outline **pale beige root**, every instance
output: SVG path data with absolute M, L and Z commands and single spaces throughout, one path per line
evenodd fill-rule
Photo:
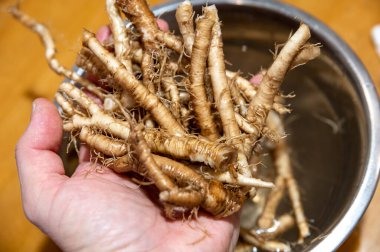
M 177 189 L 176 185 L 171 181 L 169 177 L 165 175 L 156 163 L 152 156 L 150 150 L 145 141 L 142 131 L 143 126 L 138 125 L 133 128 L 133 130 L 131 133 L 131 141 L 134 147 L 136 156 L 138 157 L 141 166 L 145 168 L 147 172 L 148 177 L 153 181 L 156 186 L 160 191 L 160 192 L 169 191 Z
M 51 69 L 58 74 L 79 83 L 83 86 L 89 91 L 99 97 L 102 98 L 104 95 L 100 88 L 99 88 L 87 80 L 83 78 L 76 73 L 62 66 L 56 58 L 56 53 L 55 44 L 49 29 L 26 14 L 19 10 L 19 6 L 14 6 L 9 9 L 10 13 L 19 21 L 38 35 L 41 39 L 44 45 L 45 49 L 45 57 Z
M 165 32 L 160 30 L 157 30 L 155 37 L 158 41 L 164 44 L 169 48 L 180 54 L 183 52 L 183 43 L 181 39 L 175 35 L 169 32 Z
M 232 80 L 234 77 L 238 87 L 243 93 L 245 97 L 249 97 L 247 99 L 248 101 L 252 100 L 256 93 L 256 90 L 253 84 L 247 80 L 242 77 L 238 75 L 238 73 L 226 70 L 226 74 L 229 80 Z M 143 51 L 141 47 L 137 47 L 134 51 L 132 59 L 134 63 L 140 64 L 142 63 L 143 53 Z M 167 66 L 173 73 L 177 72 L 179 68 L 178 64 L 174 62 L 169 62 Z M 188 54 L 189 58 L 192 53 L 192 47 L 188 53 Z
M 230 79 L 228 79 L 229 83 L 228 84 L 232 98 L 235 104 L 238 108 L 238 110 L 243 117 L 247 115 L 247 105 L 245 100 L 240 91 L 235 84 L 236 78 L 238 75 L 237 73 L 234 78 Z
M 248 101 L 252 101 L 255 96 L 257 92 L 256 87 L 248 80 L 240 76 L 239 73 L 234 72 L 226 70 L 226 75 L 230 80 L 234 79 L 234 82 L 238 89 L 243 93 L 247 100 Z
M 242 116 L 238 113 L 235 112 L 235 116 L 238 126 L 239 124 L 240 129 L 246 133 L 250 134 L 255 135 L 255 136 L 259 134 L 259 131 L 254 124 L 252 124 L 249 122 Z
M 261 128 L 265 123 L 266 118 L 269 111 L 272 108 L 275 96 L 278 95 L 279 89 L 282 82 L 294 59 L 310 37 L 310 31 L 307 25 L 301 24 L 297 31 L 289 39 L 265 74 L 258 88 L 256 96 L 254 98 L 250 103 L 247 118 L 249 121 L 254 122 Z
M 243 96 L 247 102 L 249 102 L 253 100 L 256 95 L 257 91 L 257 87 L 252 83 L 248 80 L 240 76 L 238 72 L 234 72 L 226 70 L 226 74 L 227 76 L 230 81 L 234 81 L 236 88 L 240 90 Z M 290 112 L 290 110 L 280 103 L 276 101 L 274 101 L 272 108 L 272 109 L 281 114 L 291 113 Z M 265 71 L 261 71 L 259 74 L 265 73 Z M 241 112 L 242 114 L 246 112 Z
M 290 156 L 289 152 L 289 148 L 287 145 L 286 141 L 283 137 L 276 146 L 273 153 L 276 167 L 279 175 L 285 178 L 288 191 L 296 219 L 296 220 L 300 234 L 299 242 L 302 243 L 304 238 L 310 235 L 310 230 L 304 212 L 301 200 L 301 195 L 296 181 L 293 175 Z M 267 121 L 272 124 L 271 127 L 277 130 L 278 134 L 285 135 L 285 130 L 281 119 L 278 115 L 274 113 L 270 113 L 270 120 Z
M 238 75 L 238 73 L 226 70 L 226 74 L 230 82 L 233 78 L 234 79 L 237 86 L 243 93 L 246 98 L 248 101 L 252 100 L 256 93 L 256 89 L 252 83 L 242 77 Z M 132 58 L 135 63 L 140 64 L 142 63 L 143 53 L 143 49 L 139 48 L 135 50 L 133 54 L 133 58 Z M 168 62 L 167 66 L 173 73 L 177 72 L 179 68 L 178 64 L 174 62 Z M 278 107 L 282 107 L 280 103 Z M 191 54 L 192 52 L 192 47 L 190 53 Z M 275 105 L 277 105 L 276 102 Z
M 148 90 L 153 94 L 155 94 L 156 90 L 153 80 L 154 78 L 154 72 L 155 74 L 154 67 L 153 54 L 154 52 L 153 51 L 148 49 L 144 51 L 142 60 L 141 65 L 142 72 L 143 76 L 143 83 Z
M 72 116 L 75 112 L 75 110 L 72 103 L 65 98 L 61 93 L 57 92 L 55 95 L 55 99 L 58 104 L 62 109 L 64 113 L 68 116 Z
M 187 214 L 190 212 L 190 209 L 185 207 L 179 206 L 177 206 L 170 204 L 163 203 L 164 208 L 164 212 L 165 216 L 169 219 L 174 220 L 182 219 L 182 220 L 186 219 Z
M 80 132 L 79 138 L 82 142 L 86 143 L 89 147 L 98 151 L 106 155 L 113 157 L 117 157 L 124 156 L 127 152 L 127 146 L 122 142 L 115 139 L 110 138 L 100 134 L 96 134 L 95 132 L 91 131 L 91 129 L 86 127 L 83 127 Z
M 145 49 L 157 49 L 158 45 L 157 41 L 164 43 L 168 47 L 179 53 L 181 53 L 183 49 L 183 44 L 180 38 L 174 35 L 169 32 L 164 32 L 160 30 L 157 24 L 154 16 L 150 9 L 145 0 L 116 0 L 118 4 L 129 20 L 132 22 L 138 33 L 142 35 L 142 40 Z
M 290 69 L 293 69 L 299 66 L 303 65 L 312 60 L 318 57 L 321 53 L 321 48 L 320 50 L 321 45 L 319 44 L 312 44 L 306 43 L 293 61 L 290 67 Z
M 125 66 L 126 70 L 132 73 L 132 67 L 130 41 L 128 34 L 127 29 L 123 20 L 121 16 L 117 5 L 116 4 L 116 0 L 106 0 L 106 7 L 108 15 L 110 22 L 110 27 L 112 31 L 112 34 L 114 42 L 115 54 L 117 59 Z
M 179 4 L 176 11 L 176 18 L 179 28 L 181 34 L 183 38 L 184 44 L 185 52 L 187 55 L 191 55 L 192 49 L 194 43 L 195 37 L 193 19 L 193 9 L 192 5 L 190 1 L 187 0 Z
M 85 94 L 81 89 L 70 83 L 65 82 L 61 83 L 58 90 L 65 94 L 84 108 L 92 115 L 101 112 L 101 108 L 94 101 L 89 98 L 87 94 Z
M 208 58 L 208 68 L 211 80 L 215 103 L 215 105 L 219 113 L 222 123 L 224 134 L 227 138 L 232 138 L 240 135 L 240 131 L 238 126 L 236 122 L 234 108 L 231 96 L 225 71 L 224 57 L 223 48 L 222 35 L 217 12 L 215 5 L 204 8 L 205 15 L 214 21 L 214 25 L 212 29 L 212 38 L 209 51 Z M 192 56 L 194 58 L 194 50 Z
M 194 207 L 201 204 L 204 209 L 217 217 L 221 218 L 230 215 L 239 210 L 242 204 L 243 197 L 238 190 L 235 192 L 229 190 L 225 190 L 222 184 L 216 181 L 211 181 L 208 183 L 204 182 L 200 175 L 196 176 L 190 168 L 184 168 L 184 165 L 174 161 L 170 161 L 166 158 L 155 156 L 151 156 L 159 163 L 161 163 L 162 170 L 173 175 L 183 181 L 187 180 L 192 184 L 202 188 L 199 189 L 207 190 L 206 195 L 200 192 L 183 189 L 171 188 L 160 193 L 160 199 L 165 202 L 169 202 L 173 204 L 179 204 L 188 207 Z M 148 149 L 148 145 L 143 148 Z M 190 176 L 190 178 L 185 178 L 186 176 Z M 141 135 L 139 139 L 143 139 Z M 172 174 L 174 170 L 176 174 Z M 180 173 L 182 175 L 177 177 Z M 140 157 L 140 163 L 141 161 L 141 155 Z
M 133 52 L 132 61 L 136 64 L 140 65 L 142 64 L 144 51 L 140 46 L 135 47 Z M 175 75 L 176 74 L 179 68 L 178 63 L 170 61 L 163 66 L 173 75 Z
M 295 221 L 293 216 L 290 214 L 284 214 L 279 217 L 278 218 L 276 221 L 278 223 L 277 228 L 271 235 L 273 236 L 271 237 L 277 236 L 284 233 L 289 230 L 295 225 Z
M 232 214 L 236 212 L 240 209 L 243 202 L 243 197 L 239 190 L 233 191 L 225 189 L 222 183 L 214 180 L 206 181 L 203 176 L 197 173 L 185 165 L 163 157 L 154 156 L 157 163 L 160 163 L 163 171 L 170 176 L 177 179 L 181 183 L 187 182 L 189 186 L 196 189 L 202 196 L 201 207 L 211 214 L 221 218 Z
M 135 100 L 141 107 L 150 112 L 153 117 L 159 125 L 170 133 L 180 135 L 186 133 L 182 126 L 178 123 L 172 113 L 163 105 L 158 97 L 150 92 L 142 83 L 138 81 L 134 75 L 128 72 L 118 60 L 110 53 L 102 47 L 92 33 L 84 31 L 84 42 L 107 67 L 109 71 L 113 74 L 115 81 L 121 85 Z
M 295 220 L 291 214 L 284 214 L 274 220 L 274 225 L 271 227 L 267 229 L 250 230 L 252 231 L 250 232 L 254 232 L 260 236 L 266 239 L 272 239 L 286 232 L 292 228 L 293 228 L 295 224 Z
M 181 119 L 181 109 L 180 94 L 176 83 L 173 77 L 164 77 L 161 79 L 161 83 L 164 90 L 166 92 L 169 94 L 169 98 L 171 102 L 170 104 L 171 110 L 173 114 L 177 119 Z
M 275 252 L 290 252 L 291 250 L 290 246 L 284 243 L 278 241 L 270 240 L 266 240 L 254 233 L 242 228 L 240 228 L 240 236 L 243 240 L 252 245 L 266 251 Z
M 152 44 L 147 47 L 155 48 L 158 46 L 154 43 L 156 39 L 178 53 L 182 53 L 183 48 L 184 46 L 180 38 L 168 32 L 164 32 L 159 29 L 155 21 L 153 13 L 152 13 L 144 0 L 138 0 L 134 1 L 126 0 L 117 0 L 117 2 L 120 6 L 127 17 L 134 25 L 137 31 L 142 35 L 142 39 L 144 44 Z M 190 46 L 189 49 L 188 56 L 190 56 Z
M 118 173 L 135 172 L 141 174 L 140 170 L 139 169 L 139 165 L 138 161 L 133 158 L 132 155 L 128 154 L 121 157 L 114 159 L 111 163 L 109 167 L 110 168 L 114 171 Z
M 272 108 L 273 110 L 282 115 L 291 113 L 291 109 L 290 109 L 286 107 L 282 104 L 280 103 L 274 102 Z
M 198 207 L 202 202 L 204 196 L 199 192 L 189 189 L 177 188 L 179 189 L 175 189 L 168 191 L 164 191 L 160 193 L 159 197 L 162 202 L 164 202 L 188 208 Z
M 195 162 L 203 162 L 217 169 L 224 170 L 236 160 L 236 150 L 229 145 L 223 144 L 215 144 L 189 136 L 184 135 L 180 137 L 173 136 L 154 130 L 147 130 L 144 134 L 149 146 L 154 152 L 171 155 L 176 158 L 189 159 Z M 70 131 L 78 129 L 82 127 L 94 127 L 105 130 L 114 136 L 119 137 L 125 140 L 129 139 L 130 129 L 128 123 L 114 118 L 104 113 L 100 110 L 95 112 L 92 108 L 92 118 L 86 118 L 79 115 L 72 116 L 71 122 L 64 124 L 64 131 Z M 71 97 L 77 97 L 79 96 L 74 94 L 76 93 L 61 87 L 61 90 Z M 79 102 L 83 107 L 88 108 L 93 106 L 84 104 L 82 97 Z
M 275 186 L 270 193 L 267 200 L 263 211 L 259 219 L 258 220 L 258 227 L 262 229 L 267 229 L 273 226 L 274 224 L 275 217 L 278 206 L 284 195 L 285 187 L 285 178 L 281 176 L 277 176 L 275 182 Z
M 237 150 L 231 145 L 223 143 L 215 143 L 204 140 L 191 135 L 187 135 L 175 136 L 166 134 L 162 131 L 153 130 L 146 129 L 144 133 L 145 138 L 152 152 L 169 155 L 174 158 L 183 159 L 189 159 L 193 162 L 201 162 L 206 164 L 219 171 L 225 171 L 236 162 L 237 154 Z
M 278 136 L 277 132 L 266 126 L 264 128 L 263 126 L 262 132 L 262 136 L 266 138 L 275 143 L 278 143 L 279 142 L 281 137 L 284 137 L 279 135 Z
M 230 172 L 222 172 L 224 173 L 216 174 L 211 174 L 211 176 L 221 182 L 226 183 L 233 185 L 262 188 L 273 188 L 274 186 L 275 185 L 271 182 L 267 182 L 259 179 L 244 176 L 244 175 L 239 174 L 238 173 L 236 178 L 233 177 Z
M 190 135 L 175 136 L 159 131 L 153 129 L 144 131 L 144 135 L 150 149 L 155 152 L 170 155 L 176 158 L 189 159 L 195 162 L 203 162 L 220 170 L 226 170 L 230 165 L 236 161 L 236 149 L 231 145 L 220 143 L 212 143 Z M 130 127 L 129 123 L 115 118 L 107 114 L 82 91 L 73 85 L 63 82 L 60 86 L 60 91 L 64 93 L 69 97 L 78 103 L 92 115 L 88 118 L 78 115 L 73 115 L 70 123 L 64 125 L 64 131 L 70 131 L 84 127 L 95 127 L 106 131 L 116 137 L 126 140 L 130 138 Z
M 111 134 L 116 137 L 126 140 L 130 137 L 130 128 L 129 123 L 115 118 L 107 114 L 92 100 L 81 90 L 73 85 L 69 83 L 62 83 L 59 88 L 60 91 L 65 94 L 81 106 L 91 114 L 91 118 L 86 118 L 82 116 L 78 115 L 73 115 L 70 123 L 64 125 L 64 131 L 70 131 L 84 127 L 95 127 L 99 129 L 107 130 Z
M 156 38 L 155 40 L 155 35 L 159 29 L 156 21 L 154 16 L 146 2 L 147 1 L 141 0 L 115 0 L 125 14 L 127 18 L 131 21 L 137 32 L 137 33 L 141 35 L 141 39 L 143 43 L 145 49 L 157 49 Z
M 143 44 L 143 48 L 149 51 L 145 53 L 150 53 L 159 52 L 159 45 L 156 40 L 166 44 L 166 46 L 176 51 L 182 52 L 182 42 L 174 35 L 168 32 L 164 32 L 160 30 L 158 26 L 155 18 L 145 0 L 137 0 L 133 1 L 129 0 L 116 0 L 118 5 L 119 5 L 127 17 L 133 24 L 139 34 L 141 34 L 141 39 Z M 138 55 L 133 55 L 133 59 L 142 62 L 144 53 L 138 59 Z M 145 71 L 152 71 L 153 67 L 150 63 L 150 68 Z M 147 57 L 145 62 L 149 61 Z
M 63 129 L 68 132 L 80 130 L 83 127 L 89 127 L 104 130 L 109 133 L 116 137 L 126 140 L 130 137 L 130 127 L 128 123 L 115 118 L 107 114 L 102 111 L 95 113 L 89 118 L 76 114 L 71 117 L 71 121 L 63 123 Z
M 139 43 L 133 43 L 133 50 L 132 61 L 137 64 L 141 65 L 144 51 Z M 177 62 L 174 62 L 170 61 L 164 66 L 174 75 L 178 71 L 179 67 Z
M 302 243 L 304 242 L 304 238 L 308 237 L 310 235 L 310 231 L 308 223 L 304 213 L 303 207 L 302 205 L 300 192 L 296 181 L 293 176 L 291 176 L 287 178 L 287 184 L 290 200 L 291 198 L 292 205 L 295 212 L 294 212 L 299 230 L 300 234 L 299 242 Z
M 89 58 L 90 64 L 85 62 L 84 60 L 77 60 L 77 64 L 78 62 L 80 67 L 81 64 L 85 64 L 84 69 L 88 72 L 92 70 L 94 75 L 102 79 L 99 81 L 105 81 L 111 86 L 115 88 L 115 84 L 108 69 L 107 69 L 103 63 L 92 51 L 85 47 L 81 51 L 80 56 L 83 55 L 82 58 L 87 57 Z M 128 91 L 122 89 L 121 94 L 120 102 L 122 106 L 127 109 L 131 109 L 137 106 L 135 101 Z M 120 107 L 117 101 L 111 97 L 106 97 L 104 100 L 104 109 L 107 111 L 114 111 Z M 98 69 L 102 68 L 102 71 L 96 74 Z M 91 61 L 95 69 L 91 69 Z
M 91 75 L 97 77 L 101 83 L 106 83 L 108 86 L 115 87 L 115 84 L 112 78 L 110 73 L 103 63 L 89 48 L 83 47 L 78 55 L 76 62 L 76 65 L 84 69 L 86 73 Z M 130 109 L 136 106 L 136 103 L 129 93 L 124 90 L 121 93 L 120 101 L 123 107 Z M 118 109 L 117 103 L 118 101 L 112 96 L 108 95 L 104 97 L 104 109 L 107 111 L 114 111 Z
M 76 61 L 76 65 L 79 67 L 83 68 L 86 72 L 88 74 L 95 76 L 101 80 L 101 81 L 105 80 L 106 82 L 110 81 L 110 74 L 103 63 L 87 48 L 83 46 L 78 54 Z M 109 84 L 112 85 L 112 83 Z
M 219 113 L 222 124 L 224 135 L 228 139 L 232 139 L 233 143 L 235 139 L 233 139 L 239 137 L 241 133 L 235 117 L 234 106 L 233 104 L 225 70 L 222 36 L 219 20 L 216 7 L 213 5 L 204 9 L 204 14 L 214 21 L 214 25 L 212 29 L 212 36 L 208 58 L 208 70 L 211 77 L 212 88 L 214 97 L 215 105 Z M 248 165 L 247 157 L 245 155 L 243 146 L 240 142 L 237 146 L 239 150 L 238 157 L 238 172 L 247 177 L 251 177 L 252 175 Z M 194 57 L 194 51 L 192 56 Z
M 224 188 L 223 184 L 217 181 L 213 180 L 208 181 L 195 171 L 183 164 L 162 156 L 152 155 L 156 163 L 167 176 L 175 180 L 180 185 L 186 187 L 160 193 L 160 199 L 171 204 L 176 204 L 190 208 L 200 206 L 208 212 L 220 218 L 233 214 L 239 210 L 243 202 L 243 196 L 239 190 L 232 191 L 228 189 Z M 119 171 L 125 171 L 138 170 L 129 156 L 124 156 L 114 163 L 118 165 L 115 170 Z M 185 213 L 185 208 L 181 210 Z M 114 165 L 111 168 L 115 169 Z
M 151 94 L 156 94 L 157 96 L 161 96 L 157 93 L 158 90 L 156 81 L 157 81 L 155 73 L 155 67 L 154 58 L 155 50 L 153 50 L 149 48 L 147 48 L 144 52 L 141 64 L 142 82 L 145 87 L 149 90 Z M 151 115 L 148 113 L 146 116 L 145 123 L 145 127 L 148 128 L 153 128 L 155 127 L 155 123 Z
M 190 69 L 189 81 L 186 87 L 191 98 L 191 102 L 196 121 L 201 131 L 201 135 L 212 141 L 215 141 L 220 138 L 216 125 L 213 120 L 213 116 L 211 110 L 211 105 L 207 98 L 205 86 L 205 78 L 206 62 L 208 57 L 208 53 L 211 40 L 211 33 L 214 21 L 204 15 L 196 19 L 196 33 L 195 40 L 193 45 Z M 210 8 L 209 6 L 204 9 Z
M 111 98 L 107 97 L 106 97 L 103 102 L 103 107 L 104 111 L 109 112 L 115 112 L 118 108 L 118 106 L 116 102 L 116 99 Z
M 228 73 L 232 73 L 234 72 L 226 71 L 226 73 L 229 82 L 229 86 L 232 98 L 234 102 L 238 108 L 239 111 L 242 116 L 247 116 L 248 109 L 246 101 L 248 100 L 246 95 L 239 88 L 236 83 L 238 78 L 243 79 L 243 78 L 239 76 L 239 73 L 235 73 L 232 75 L 227 74 Z M 228 76 L 234 76 L 231 78 Z M 254 93 L 256 94 L 256 92 L 254 89 Z M 252 82 L 251 85 L 253 87 Z M 239 81 L 242 82 L 242 80 Z
M 203 176 L 187 166 L 179 162 L 177 162 L 169 158 L 163 157 L 164 156 L 153 155 L 156 162 L 161 168 L 164 173 L 176 181 L 179 185 L 184 187 L 189 186 L 195 189 L 203 194 L 205 194 L 208 184 L 206 180 L 205 180 Z
M 308 62 L 309 61 L 314 59 L 320 55 L 320 45 L 318 44 L 310 44 L 306 43 L 300 50 L 297 54 L 295 58 L 291 63 L 289 69 L 292 69 L 296 67 L 304 64 Z M 248 80 L 240 76 L 239 75 L 238 73 L 230 71 L 227 70 L 226 73 L 227 77 L 231 80 L 231 79 L 235 79 L 235 83 L 237 87 L 241 90 L 248 101 L 249 101 L 253 100 L 257 92 L 257 87 L 252 83 Z
M 225 189 L 222 183 L 214 180 L 207 181 L 199 174 L 183 164 L 167 158 L 154 155 L 153 156 L 156 162 L 161 168 L 164 173 L 184 186 L 188 186 L 196 191 L 191 192 L 192 202 L 195 202 L 198 196 L 202 196 L 200 204 L 203 209 L 217 217 L 220 218 L 231 215 L 239 210 L 243 202 L 243 196 L 239 190 L 231 191 L 231 189 Z M 161 193 L 163 199 L 167 200 L 172 196 L 172 200 L 176 199 L 178 204 L 181 196 L 186 200 L 184 197 L 185 193 L 182 194 L 172 195 L 170 191 L 169 193 Z M 180 203 L 189 207 L 195 207 L 194 203 L 189 202 Z M 124 161 L 120 163 L 129 165 L 131 161 Z M 130 160 L 129 156 L 124 158 Z M 199 192 L 197 194 L 193 192 Z
M 196 189 L 203 195 L 201 206 L 203 208 L 210 213 L 219 217 L 223 217 L 231 214 L 239 210 L 242 204 L 243 197 L 239 191 L 233 192 L 229 190 L 225 189 L 221 183 L 214 180 L 206 181 L 203 176 L 197 173 L 190 168 L 185 165 L 169 159 L 164 157 L 154 156 L 155 160 L 159 163 L 163 171 L 170 176 L 176 179 L 178 182 L 183 183 L 187 182 L 187 184 Z
M 144 53 L 142 48 L 137 48 L 139 49 L 135 49 L 133 53 L 132 60 L 133 62 L 137 64 L 141 64 L 142 60 L 143 54 Z
M 218 218 L 222 218 L 233 214 L 240 210 L 244 200 L 245 199 L 240 189 L 234 189 L 232 188 L 228 190 L 224 188 L 223 184 L 218 181 L 214 180 L 210 180 L 208 183 L 208 189 L 205 195 L 205 199 L 201 207 Z

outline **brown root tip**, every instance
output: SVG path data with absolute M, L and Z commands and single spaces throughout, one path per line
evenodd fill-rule
M 238 153 L 237 149 L 236 149 L 232 147 L 227 147 L 229 148 L 225 148 L 219 152 L 220 159 L 217 165 L 217 167 L 220 167 L 221 171 L 227 171 L 231 164 L 233 164 L 237 161 Z
M 188 216 L 191 211 L 190 209 L 185 207 L 172 205 L 170 204 L 164 204 L 164 213 L 167 218 L 171 220 L 175 220 L 182 219 L 187 216 Z
M 223 218 L 229 216 L 238 211 L 239 211 L 243 203 L 244 197 L 240 190 L 235 191 L 226 190 L 223 185 L 223 184 L 215 180 L 211 180 L 209 184 L 208 193 L 206 196 L 206 199 L 202 205 L 205 210 L 212 214 L 217 218 Z
M 134 160 L 133 159 L 127 155 L 126 155 L 115 160 L 111 166 L 109 167 L 113 170 L 118 173 L 122 173 L 132 171 L 136 171 L 137 169 L 136 163 L 132 161 Z
M 169 197 L 169 192 L 167 191 L 162 191 L 159 195 L 160 201 L 164 202 L 168 201 Z

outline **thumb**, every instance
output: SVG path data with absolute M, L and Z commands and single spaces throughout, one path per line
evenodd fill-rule
M 62 121 L 55 106 L 49 101 L 45 99 L 36 99 L 33 104 L 33 108 L 30 123 L 26 131 L 19 141 L 16 147 L 16 159 L 23 198 L 22 200 L 33 201 L 41 191 L 48 193 L 52 191 L 50 190 L 41 190 L 42 185 L 46 189 L 46 182 L 50 189 L 58 185 L 67 178 L 64 174 L 64 169 L 62 161 L 56 152 L 60 147 L 62 135 Z

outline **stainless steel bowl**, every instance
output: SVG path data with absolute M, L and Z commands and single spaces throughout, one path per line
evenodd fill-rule
M 306 214 L 312 226 L 312 235 L 305 246 L 294 247 L 294 251 L 333 251 L 346 239 L 365 211 L 376 188 L 380 165 L 380 149 L 379 102 L 375 88 L 367 72 L 358 58 L 346 44 L 324 24 L 307 14 L 293 7 L 277 2 L 265 0 L 224 0 L 220 1 L 208 1 L 208 4 L 216 4 L 223 24 L 223 31 L 226 59 L 233 64 L 232 69 L 253 73 L 270 64 L 272 57 L 268 50 L 273 48 L 275 42 L 282 43 L 287 39 L 291 30 L 295 31 L 302 21 L 311 27 L 313 42 L 319 42 L 323 45 L 321 57 L 314 61 L 289 73 L 283 86 L 285 93 L 294 92 L 297 97 L 291 100 L 293 112 L 286 120 L 286 125 L 292 150 L 293 163 L 296 177 L 302 190 L 303 202 Z M 174 15 L 177 3 L 168 3 L 155 8 L 155 13 L 169 22 L 171 29 L 177 30 Z M 201 7 L 205 1 L 192 1 L 197 13 L 201 13 Z

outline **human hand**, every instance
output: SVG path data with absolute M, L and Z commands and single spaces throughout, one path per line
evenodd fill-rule
M 160 207 L 150 200 L 144 190 L 133 183 L 126 177 L 115 173 L 111 170 L 104 167 L 97 166 L 82 159 L 74 174 L 70 178 L 64 175 L 64 169 L 62 161 L 56 152 L 60 145 L 62 134 L 62 122 L 54 104 L 44 99 L 37 99 L 33 104 L 33 110 L 29 126 L 16 147 L 16 157 L 21 187 L 23 205 L 27 218 L 55 241 L 65 251 L 151 251 L 228 251 L 234 248 L 238 235 L 238 216 L 234 215 L 227 218 L 218 220 L 201 213 L 197 219 L 192 221 L 171 221 L 164 217 Z

